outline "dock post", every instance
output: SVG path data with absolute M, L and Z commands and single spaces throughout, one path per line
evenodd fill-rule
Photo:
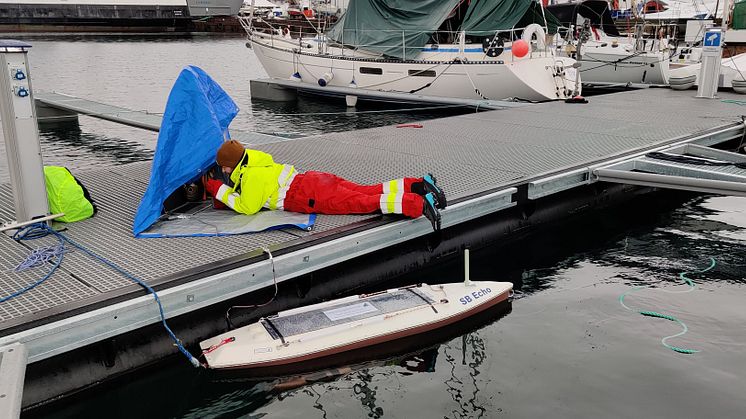
M 465 249 L 464 250 L 464 261 L 465 277 L 464 282 L 465 286 L 473 286 L 473 284 L 470 279 L 470 252 L 468 248 L 467 248 Z
M 0 116 L 2 123 L 11 184 L 14 198 L 15 216 L 18 223 L 49 215 L 48 204 L 36 115 L 30 78 L 27 53 L 31 45 L 19 41 L 9 40 L 0 40 Z
M 715 98 L 718 90 L 719 81 L 722 58 L 722 45 L 725 29 L 711 27 L 706 30 L 703 41 L 701 66 L 698 78 L 698 89 L 696 98 Z
M 0 347 L 0 381 L 0 417 L 7 418 L 19 418 L 22 404 L 22 398 L 25 375 L 27 360 L 27 350 L 24 344 L 19 343 L 15 343 L 7 346 Z

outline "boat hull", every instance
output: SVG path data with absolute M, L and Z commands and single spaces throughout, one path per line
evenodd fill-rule
M 266 326 L 258 322 L 204 341 L 199 345 L 206 351 L 205 358 L 209 368 L 220 370 L 250 369 L 264 372 L 280 369 L 287 371 L 304 369 L 310 363 L 316 363 L 348 353 L 431 332 L 464 321 L 509 299 L 513 284 L 494 282 L 474 282 L 471 287 L 460 283 L 434 286 L 422 285 L 416 288 L 433 301 L 432 305 L 424 304 L 416 308 L 355 321 L 344 325 L 285 337 L 285 344 L 267 331 Z M 294 313 L 337 307 L 340 302 L 365 303 L 370 296 L 353 296 L 346 299 L 327 302 L 294 310 Z
M 348 87 L 354 82 L 355 88 L 453 98 L 502 100 L 511 99 L 538 101 L 566 99 L 574 88 L 575 76 L 571 58 L 558 58 L 551 55 L 517 58 L 506 51 L 502 60 L 496 59 L 484 60 L 483 54 L 476 54 L 470 59 L 455 61 L 440 54 L 429 54 L 412 61 L 387 60 L 372 56 L 332 56 L 315 54 L 316 45 L 303 40 L 264 39 L 259 41 L 252 37 L 252 46 L 261 64 L 271 78 L 286 79 L 297 73 L 303 83 Z M 303 46 L 302 53 L 291 49 L 298 49 L 299 44 Z
M 0 32 L 156 32 L 189 31 L 194 29 L 193 19 L 200 17 L 237 15 L 242 0 L 73 0 L 68 2 L 52 0 L 0 0 Z
M 627 44 L 619 44 L 615 48 L 610 41 L 602 43 L 594 43 L 582 46 L 581 72 L 583 82 L 588 84 L 599 83 L 624 84 L 628 83 L 643 84 L 658 84 L 663 85 L 668 84 L 669 72 L 669 52 L 644 51 L 637 53 Z M 566 53 L 566 47 L 558 47 L 558 54 Z

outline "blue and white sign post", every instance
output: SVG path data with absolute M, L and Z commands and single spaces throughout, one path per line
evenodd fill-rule
M 703 41 L 702 61 L 700 71 L 698 78 L 698 88 L 697 97 L 706 98 L 715 98 L 719 83 L 720 71 L 722 56 L 722 48 L 724 33 L 720 28 L 708 28 L 704 36 Z

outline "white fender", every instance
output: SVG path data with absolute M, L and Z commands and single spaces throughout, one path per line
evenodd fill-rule
M 522 39 L 531 45 L 532 37 L 536 34 L 537 42 L 537 47 L 540 49 L 544 49 L 546 46 L 546 37 L 544 29 L 540 24 L 532 23 L 525 27 L 523 32 Z

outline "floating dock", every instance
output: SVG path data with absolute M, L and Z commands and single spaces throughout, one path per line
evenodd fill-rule
M 449 196 L 449 207 L 442 211 L 444 231 L 436 235 L 426 218 L 411 220 L 382 215 L 340 216 L 319 215 L 313 232 L 286 229 L 239 236 L 166 239 L 134 239 L 131 229 L 135 211 L 148 183 L 150 162 L 135 163 L 75 175 L 87 186 L 100 211 L 92 219 L 66 225 L 64 234 L 147 281 L 158 291 L 171 327 L 182 341 L 189 346 L 225 330 L 224 312 L 231 305 L 263 302 L 270 293 L 246 295 L 279 282 L 280 289 L 292 287 L 294 296 L 267 308 L 273 310 L 315 301 L 342 292 L 383 281 L 443 258 L 456 257 L 464 246 L 477 247 L 503 240 L 547 222 L 621 202 L 644 190 L 624 176 L 642 174 L 634 165 L 647 164 L 645 174 L 657 174 L 662 184 L 637 182 L 647 186 L 681 186 L 694 177 L 699 189 L 746 196 L 746 171 L 735 166 L 707 168 L 677 162 L 677 172 L 656 171 L 646 155 L 652 151 L 701 154 L 739 161 L 735 153 L 718 154 L 713 145 L 743 146 L 745 108 L 734 93 L 720 92 L 720 99 L 697 99 L 693 90 L 645 89 L 591 98 L 589 104 L 545 103 L 421 122 L 422 128 L 388 126 L 351 132 L 324 134 L 291 141 L 275 137 L 253 147 L 271 153 L 276 161 L 292 163 L 300 170 L 325 170 L 364 184 L 433 172 Z M 140 287 L 80 252 L 71 252 L 51 279 L 26 294 L 0 304 L 0 347 L 21 342 L 28 353 L 23 405 L 30 407 L 177 354 L 161 326 L 157 306 Z M 0 296 L 8 295 L 44 275 L 46 267 L 15 274 L 13 270 L 39 242 L 17 242 L 0 233 Z M 14 220 L 10 186 L 0 184 L 0 220 Z M 81 102 L 79 112 L 95 116 L 90 103 Z M 261 248 L 268 247 L 274 255 L 273 265 Z M 244 316 L 236 325 L 250 321 Z

